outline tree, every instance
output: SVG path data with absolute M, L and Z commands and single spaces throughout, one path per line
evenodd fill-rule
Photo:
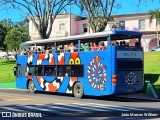
M 18 10 L 23 13 L 26 17 L 32 21 L 38 32 L 40 36 L 40 38 L 44 39 L 49 38 L 50 35 L 52 30 L 52 26 L 57 14 L 61 12 L 67 5 L 71 4 L 72 0 L 1 0 L 0 3 L 0 5 L 6 8 L 8 6 Z
M 149 11 L 149 15 L 150 23 L 154 22 L 153 21 L 154 18 L 156 20 L 156 24 L 157 38 L 157 47 L 159 44 L 159 39 L 158 28 L 160 25 L 160 10 L 158 9 L 153 10 Z
M 4 43 L 5 37 L 7 33 L 7 29 L 1 22 L 0 24 L 0 49 L 2 49 L 6 50 L 6 45 Z
M 25 27 L 29 28 L 29 21 L 26 17 L 23 21 L 17 22 L 15 24 L 16 27 Z
M 75 3 L 80 7 L 81 11 L 84 11 L 85 10 L 87 14 L 89 24 L 93 32 L 97 32 L 104 31 L 105 27 L 106 28 L 108 21 L 113 21 L 113 18 L 111 16 L 112 11 L 114 3 L 115 3 L 115 0 L 75 0 Z
M 11 19 L 5 19 L 1 21 L 1 24 L 3 24 L 3 26 L 7 28 L 7 31 L 14 26 L 14 21 L 13 23 Z
M 0 30 L 1 31 L 0 34 L 1 32 L 0 37 L 1 37 L 0 40 L 1 38 L 0 43 L 0 48 L 1 48 L 7 52 L 8 55 L 8 50 L 6 44 L 4 44 L 5 38 L 7 34 L 7 33 L 10 29 L 14 27 L 14 23 L 10 20 L 12 19 L 4 19 L 4 20 L 0 22 L 1 25 Z
M 4 44 L 7 45 L 7 49 L 10 51 L 12 51 L 17 52 L 19 47 L 20 43 L 27 41 L 30 39 L 28 31 L 23 27 L 21 28 L 17 28 L 13 27 L 15 28 L 10 29 L 7 34 L 5 38 Z

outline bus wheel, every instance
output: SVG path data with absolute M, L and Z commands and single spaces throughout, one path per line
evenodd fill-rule
M 76 98 L 82 98 L 84 91 L 82 84 L 79 82 L 78 81 L 75 85 L 74 84 L 73 93 Z
M 28 84 L 28 89 L 30 93 L 35 93 L 36 92 L 34 83 L 31 79 Z

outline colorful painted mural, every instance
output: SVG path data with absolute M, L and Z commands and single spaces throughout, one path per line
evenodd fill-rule
M 72 65 L 80 65 L 81 63 L 81 61 L 86 62 L 84 61 L 83 60 L 84 58 L 81 60 L 80 56 L 78 52 L 71 52 L 73 53 L 69 53 L 51 54 L 43 54 L 31 55 L 33 54 L 28 55 L 27 60 L 27 70 L 26 74 L 27 76 L 27 80 L 33 80 L 34 78 L 34 77 L 28 74 L 30 66 L 33 65 Z M 88 67 L 88 75 L 87 80 L 88 78 L 88 83 L 95 89 L 99 90 L 103 90 L 106 82 L 106 69 L 102 63 L 100 63 L 101 56 L 96 56 L 90 59 L 90 61 L 88 64 L 87 69 Z M 54 76 L 53 75 L 52 80 L 48 80 L 46 76 L 40 75 L 42 76 L 36 76 L 35 81 L 36 79 L 39 86 L 40 86 L 43 91 L 56 92 L 61 86 L 63 82 L 64 81 L 68 81 L 67 86 L 65 92 L 68 93 L 72 94 L 73 92 L 73 85 L 78 81 L 78 77 L 60 77 Z

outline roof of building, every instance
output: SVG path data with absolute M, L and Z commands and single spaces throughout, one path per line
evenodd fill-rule
M 146 13 L 138 13 L 134 14 L 124 14 L 116 15 L 112 15 L 113 18 L 119 18 L 126 17 L 130 17 L 143 16 L 148 16 L 150 14 Z M 82 17 L 82 19 L 76 21 L 86 20 L 88 18 L 86 17 Z
M 115 15 L 111 16 L 114 18 L 118 18 L 125 17 L 130 17 L 143 16 L 148 16 L 150 14 L 146 13 L 138 13 L 134 14 L 127 14 Z
M 157 32 L 157 31 L 143 31 L 143 33 L 142 31 L 143 35 L 148 35 L 153 34 L 157 34 Z M 158 32 L 160 35 L 160 31 L 158 31 Z

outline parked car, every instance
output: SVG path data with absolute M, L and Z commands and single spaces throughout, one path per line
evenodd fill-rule
M 8 56 L 6 55 L 3 56 L 3 59 L 8 59 L 6 58 L 13 59 L 15 58 L 15 55 L 13 54 L 8 54 Z
M 158 47 L 154 47 L 149 50 L 151 52 L 156 51 L 160 51 L 160 46 L 156 46 Z
M 2 59 L 4 55 L 1 55 L 0 53 L 0 59 Z

